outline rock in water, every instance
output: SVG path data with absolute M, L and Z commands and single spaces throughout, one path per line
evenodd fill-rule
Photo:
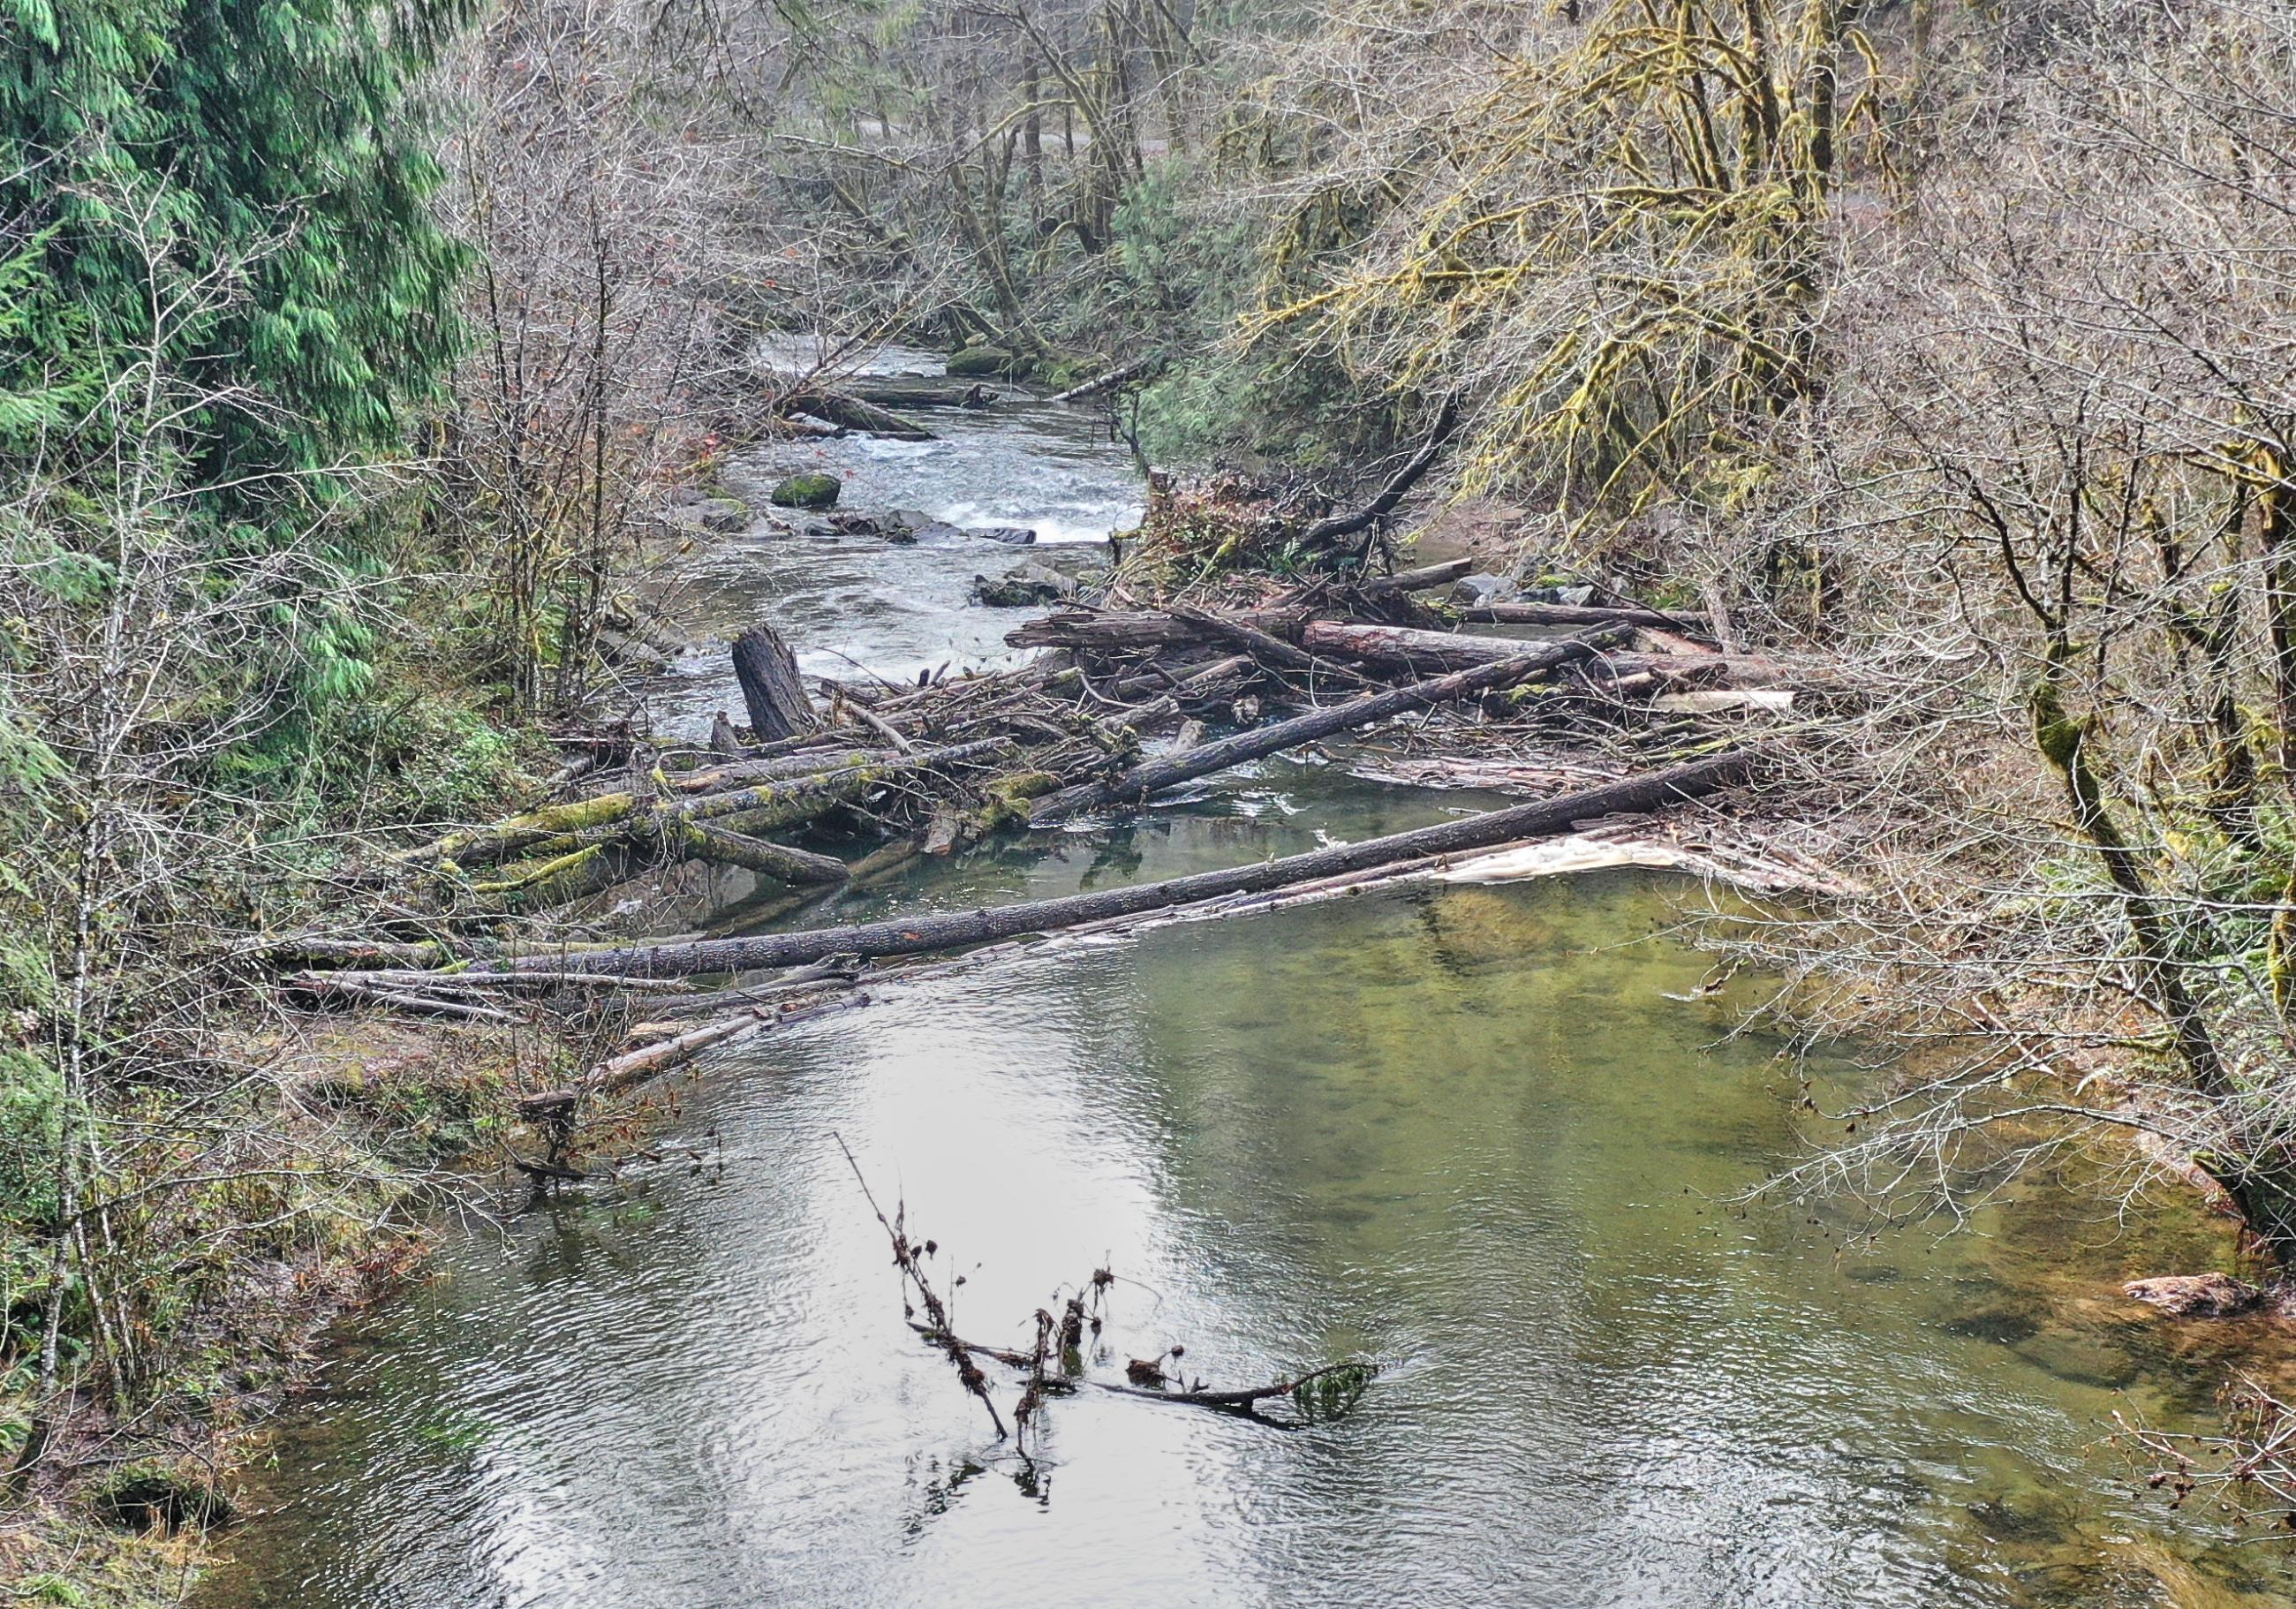
M 715 713 L 710 734 L 709 745 L 713 752 L 723 756 L 738 757 L 744 752 L 726 710 L 719 710 Z
M 1011 374 L 1016 366 L 1014 354 L 1004 349 L 984 345 L 968 348 L 950 356 L 946 364 L 946 374 L 956 377 L 1005 375 Z
M 966 528 L 966 534 L 1012 546 L 1027 546 L 1035 544 L 1037 534 L 1033 529 L 1004 526 L 980 528 Z
M 2125 1295 L 2158 1308 L 2176 1318 L 2218 1318 L 2237 1316 L 2252 1310 L 2265 1299 L 2262 1288 L 2217 1271 L 2195 1275 L 2159 1277 L 2130 1282 L 2123 1286 Z
M 808 472 L 789 476 L 775 485 L 768 498 L 775 505 L 807 509 L 826 509 L 835 506 L 842 485 L 836 475 L 819 472 Z
M 746 505 L 734 498 L 719 497 L 708 499 L 700 505 L 700 522 L 705 530 L 719 534 L 730 534 L 742 531 L 750 521 L 750 511 Z
M 986 606 L 1004 608 L 1032 607 L 1061 602 L 1073 596 L 1077 588 L 1074 579 L 1046 565 L 1033 562 L 1018 566 L 996 581 L 976 574 L 971 592 L 971 601 Z

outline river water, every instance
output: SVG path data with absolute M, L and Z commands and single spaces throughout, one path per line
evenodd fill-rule
M 1501 888 L 1431 885 L 1062 948 L 943 978 L 744 1046 L 673 1086 L 661 1154 L 621 1180 L 448 1240 L 433 1279 L 358 1326 L 310 1408 L 290 1422 L 204 1603 L 217 1609 L 748 1609 L 756 1605 L 1241 1606 L 2266 1605 L 2289 1602 L 2281 1566 L 2137 1489 L 2103 1438 L 2114 1411 L 2199 1425 L 2242 1331 L 2161 1324 L 2115 1294 L 2120 1278 L 2223 1260 L 2222 1228 L 2175 1206 L 2125 1222 L 2079 1181 L 2030 1188 L 1962 1235 L 1857 1236 L 1855 1219 L 1731 1201 L 1809 1145 L 1800 1079 L 1839 1102 L 1872 1076 L 1728 1033 L 1743 997 L 1702 994 L 1702 962 L 1669 934 L 1695 887 L 1652 874 L 1615 872 Z M 1021 1345 L 1034 1309 L 1103 1265 L 1116 1272 L 1103 1340 L 1114 1366 L 1181 1342 L 1190 1374 L 1239 1385 L 1344 1356 L 1383 1369 L 1351 1416 L 1298 1432 L 1096 1392 L 1054 1402 L 1032 1454 L 1017 1453 L 904 1324 L 897 1277 L 839 1137 L 884 1201 L 941 1245 L 964 1334 Z M 1272 763 L 1120 828 L 1061 834 L 1050 853 L 987 852 L 853 902 L 940 907 L 1161 876 L 1423 824 L 1488 800 L 1360 784 L 1326 766 Z M 805 640 L 897 670 L 918 622 L 823 607 Z M 813 568 L 786 549 L 738 587 L 786 600 Z
M 689 634 L 712 644 L 654 702 L 659 729 L 685 735 L 707 732 L 711 710 L 728 701 L 718 641 L 764 618 L 776 623 L 808 675 L 849 677 L 865 671 L 906 681 L 926 669 L 997 669 L 1022 658 L 1002 637 L 1024 614 L 968 604 L 972 581 L 1032 560 L 1070 571 L 1105 560 L 1107 537 L 1137 523 L 1144 505 L 1144 485 L 1128 450 L 1111 442 L 1100 409 L 1013 404 L 980 412 L 942 407 L 918 414 L 942 439 L 910 443 L 857 434 L 830 440 L 779 444 L 732 460 L 721 474 L 727 490 L 759 510 L 777 480 L 798 471 L 829 471 L 841 479 L 840 509 L 916 511 L 958 527 L 1019 527 L 1035 531 L 1036 543 L 1021 548 L 980 538 L 931 538 L 903 546 L 873 537 L 781 534 L 768 519 L 678 563 L 662 599 Z M 861 370 L 867 374 L 910 379 L 939 371 L 938 357 L 889 348 Z

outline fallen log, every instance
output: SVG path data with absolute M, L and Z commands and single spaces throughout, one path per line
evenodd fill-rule
M 772 628 L 758 625 L 739 635 L 732 647 L 732 662 L 746 703 L 756 741 L 769 743 L 816 732 L 822 724 L 808 699 L 793 655 Z
M 727 792 L 701 794 L 668 807 L 669 811 L 689 821 L 718 820 L 722 826 L 738 818 L 740 831 L 753 832 L 788 826 L 816 818 L 843 804 L 857 801 L 878 786 L 912 774 L 941 767 L 983 760 L 1006 753 L 1013 747 L 1008 738 L 991 738 L 901 756 L 882 762 L 808 773 L 786 783 L 767 783 Z
M 955 383 L 931 379 L 885 381 L 858 379 L 842 394 L 886 409 L 953 407 L 975 408 L 989 406 L 999 400 L 996 392 L 984 383 Z
M 1311 621 L 1302 630 L 1302 644 L 1308 650 L 1374 666 L 1417 670 L 1456 670 L 1502 661 L 1524 651 L 1526 640 L 1352 622 Z M 1718 681 L 1737 686 L 1775 685 L 1809 679 L 1815 673 L 1783 662 L 1743 655 L 1716 653 L 1647 653 L 1609 651 L 1602 656 L 1607 668 L 1618 676 L 1651 673 L 1664 681 L 1709 684 Z
M 1064 404 L 1086 398 L 1144 374 L 1160 361 L 1160 353 L 1152 353 L 1133 362 L 1103 374 L 1046 398 L 1049 403 Z
M 1167 691 L 1146 702 L 1134 705 L 1121 716 L 1122 723 L 1137 730 L 1151 728 L 1193 710 L 1230 702 L 1254 681 L 1259 668 L 1250 655 L 1236 655 L 1211 663 L 1175 682 L 1166 678 Z M 1119 698 L 1150 691 L 1145 677 L 1119 684 L 1115 690 Z
M 1365 580 L 1360 590 L 1373 598 L 1394 596 L 1453 584 L 1473 572 L 1473 560 L 1463 558 Z
M 690 794 L 714 792 L 741 784 L 779 780 L 789 781 L 858 767 L 878 764 L 898 758 L 891 751 L 844 749 L 737 762 L 689 772 L 665 774 L 662 779 L 674 792 Z
M 391 858 L 408 865 L 449 862 L 468 865 L 504 862 L 555 839 L 605 826 L 627 817 L 636 803 L 636 796 L 627 792 L 616 792 L 543 807 L 509 818 L 491 827 L 455 833 L 425 846 L 396 853 Z
M 1365 678 L 1352 669 L 1334 662 L 1317 660 L 1315 656 L 1241 620 L 1185 608 L 1174 608 L 1173 615 L 1197 627 L 1207 637 L 1239 649 L 1263 667 L 1298 678 L 1320 677 L 1357 686 L 1365 685 Z
M 867 1004 L 867 996 L 848 989 L 831 990 L 800 1000 L 750 1008 L 602 1062 L 585 1073 L 578 1082 L 584 1092 L 607 1096 L 617 1095 L 694 1059 L 704 1051 L 736 1044 L 768 1029 L 800 1022 L 849 1006 Z
M 1006 635 L 1006 644 L 1017 647 L 1058 647 L 1104 653 L 1191 645 L 1208 640 L 1201 626 L 1170 613 L 1087 613 L 1070 612 L 1029 621 Z M 1270 635 L 1283 637 L 1299 629 L 1307 616 L 1303 609 L 1249 611 L 1227 618 Z
M 822 690 L 832 702 L 832 721 L 849 720 L 867 728 L 887 741 L 898 754 L 914 753 L 914 745 L 896 727 L 859 701 L 843 699 L 841 685 L 825 678 L 821 684 Z
M 1039 901 L 796 932 L 648 944 L 517 959 L 501 965 L 508 971 L 549 970 L 647 977 L 674 977 L 804 965 L 838 956 L 869 957 L 928 953 L 976 945 L 1238 894 L 1258 892 L 1403 860 L 1452 853 L 1568 831 L 1578 821 L 1617 814 L 1643 813 L 1715 792 L 1745 777 L 1755 761 L 1752 751 L 1739 750 L 1625 781 L 1408 832 L 1238 867 Z
M 1300 639 L 1308 650 L 1360 663 L 1410 670 L 1423 675 L 1434 670 L 1456 671 L 1522 654 L 1527 645 L 1523 639 L 1468 635 L 1389 625 L 1316 620 L 1303 627 Z
M 781 406 L 787 410 L 805 413 L 843 427 L 899 440 L 927 441 L 937 439 L 935 433 L 916 422 L 857 397 L 819 390 L 800 390 L 782 399 Z
M 791 884 L 841 882 L 850 876 L 846 863 L 831 856 L 790 848 L 703 823 L 667 816 L 660 818 L 662 850 L 668 857 L 697 858 L 712 864 L 734 866 Z
M 1066 789 L 1043 800 L 1030 810 L 1030 825 L 1046 825 L 1084 810 L 1134 802 L 1186 780 L 1378 720 L 1541 677 L 1595 653 L 1615 634 L 1598 632 L 1529 649 L 1523 644 L 1511 644 L 1514 653 L 1504 660 L 1478 663 L 1446 677 L 1365 695 L 1284 721 L 1239 733 L 1194 749 L 1146 761 L 1113 778 Z
M 1459 620 L 1472 623 L 1576 626 L 1611 624 L 1677 631 L 1697 629 L 1693 626 L 1662 612 L 1629 606 L 1579 605 L 1538 603 L 1499 603 L 1464 606 L 1456 611 Z
M 396 988 L 350 981 L 335 973 L 307 971 L 288 976 L 283 982 L 291 992 L 318 997 L 389 1006 L 411 1014 L 496 1023 L 513 1023 L 519 1020 L 512 1013 L 472 1001 L 440 998 L 411 988 Z

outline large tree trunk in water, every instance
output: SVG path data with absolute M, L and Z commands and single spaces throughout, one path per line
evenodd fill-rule
M 1453 670 L 1500 661 L 1521 653 L 1529 644 L 1524 639 L 1446 632 L 1394 626 L 1312 620 L 1304 627 L 1300 640 L 1308 652 L 1390 669 L 1403 668 L 1423 674 L 1437 670 Z M 1623 675 L 1649 669 L 1669 681 L 1718 682 L 1736 688 L 1816 684 L 1829 679 L 1823 669 L 1739 654 L 1707 653 L 1648 653 L 1610 652 L 1602 656 L 1611 671 Z
M 928 441 L 939 439 L 932 431 L 873 401 L 857 396 L 817 390 L 796 392 L 783 399 L 782 406 L 821 418 L 840 426 L 898 440 Z
M 832 956 L 882 956 L 926 953 L 980 944 L 1238 894 L 1259 892 L 1370 868 L 1568 832 L 1578 822 L 1620 813 L 1644 813 L 1714 792 L 1743 778 L 1754 761 L 1751 752 L 1735 751 L 1647 776 L 1394 835 L 1226 870 L 1036 902 L 798 932 L 628 947 L 618 949 L 527 957 L 509 963 L 505 972 L 553 971 L 645 977 L 685 976 L 807 965 Z
M 1511 643 L 1517 652 L 1502 660 L 1476 665 L 1446 677 L 1376 693 L 1143 763 L 1109 781 L 1068 789 L 1046 798 L 1029 812 L 1031 825 L 1042 825 L 1103 805 L 1134 802 L 1192 778 L 1387 718 L 1529 680 L 1593 654 L 1613 634 L 1598 632 L 1557 643 L 1530 647 Z
M 810 704 L 792 653 L 769 627 L 758 626 L 742 633 L 732 647 L 733 664 L 742 692 L 756 741 L 765 743 L 819 730 L 821 721 Z

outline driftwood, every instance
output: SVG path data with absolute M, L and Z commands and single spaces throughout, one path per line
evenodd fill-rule
M 1657 765 L 1729 742 L 1699 723 L 1751 688 L 1803 685 L 1808 671 L 1749 656 L 1718 653 L 1661 628 L 1636 628 L 1638 653 L 1614 644 L 1639 616 L 1601 608 L 1599 631 L 1554 642 L 1425 629 L 1440 618 L 1411 601 L 1411 593 L 1454 580 L 1466 562 L 1455 560 L 1384 578 L 1319 580 L 1246 607 L 1064 611 L 1016 629 L 1009 642 L 1058 649 L 1016 670 L 902 685 L 824 679 L 824 705 L 813 702 L 786 645 L 765 625 L 742 634 L 733 653 L 755 735 L 748 742 L 717 723 L 712 751 L 647 748 L 625 727 L 587 742 L 598 753 L 626 752 L 627 763 L 592 776 L 594 792 L 460 831 L 345 876 L 381 889 L 413 877 L 438 899 L 427 914 L 443 943 L 387 948 L 334 940 L 270 952 L 284 966 L 422 965 L 488 952 L 487 943 L 443 938 L 514 913 L 582 899 L 670 861 L 692 858 L 746 868 L 798 889 L 731 915 L 709 942 L 730 942 L 854 874 L 842 858 L 782 840 L 833 815 L 890 847 L 859 862 L 874 869 L 954 850 L 1012 826 L 1052 825 L 1084 811 L 1129 808 L 1193 778 L 1413 711 L 1476 701 L 1496 690 L 1571 670 L 1567 696 L 1540 701 L 1541 731 L 1578 724 L 1611 733 L 1640 719 L 1631 741 Z M 442 994 L 414 978 L 345 980 L 346 987 L 400 996 L 406 1010 L 439 1011 Z M 1144 735 L 1180 729 L 1166 753 L 1142 759 Z M 1269 701 L 1284 701 L 1286 719 L 1261 720 Z M 555 953 L 527 956 L 521 967 L 555 965 Z M 1333 702 L 1300 710 L 1298 691 Z M 1232 724 L 1209 740 L 1200 720 Z M 685 941 L 657 939 L 649 954 Z
M 1398 595 L 1453 584 L 1464 579 L 1473 571 L 1473 561 L 1467 559 L 1459 559 L 1368 579 L 1359 588 L 1365 595 L 1374 599 Z
M 914 421 L 864 399 L 844 394 L 816 390 L 801 390 L 782 399 L 783 409 L 808 414 L 840 426 L 900 440 L 922 441 L 938 439 L 934 432 Z
M 840 1135 L 832 1135 L 878 1220 L 888 1235 L 895 1261 L 931 1321 L 931 1334 L 955 1368 L 965 1389 L 985 1406 L 1000 1441 L 1008 1434 L 983 1374 L 972 1360 L 972 1355 L 953 1335 L 945 1302 L 934 1288 L 923 1260 L 938 1250 L 930 1239 L 920 1247 L 906 1234 L 905 1203 L 897 1208 L 895 1218 L 889 1220 L 870 1188 L 855 1157 Z
M 703 1052 L 736 1044 L 768 1030 L 808 1021 L 838 1011 L 869 1003 L 867 995 L 850 989 L 835 989 L 773 1005 L 746 1009 L 603 1061 L 589 1070 L 578 1082 L 583 1092 L 606 1096 L 620 1094 L 693 1061 Z
M 822 722 L 811 706 L 792 653 L 770 627 L 760 625 L 746 630 L 736 638 L 732 648 L 733 665 L 742 690 L 757 741 L 767 743 L 813 733 Z
M 1181 716 L 1230 702 L 1257 677 L 1257 663 L 1250 655 L 1236 655 L 1206 665 L 1168 686 L 1168 691 L 1131 709 L 1125 717 L 1126 723 L 1137 728 L 1150 728 Z M 1120 683 L 1117 690 L 1120 695 L 1145 694 L 1149 688 Z
M 1322 678 L 1357 686 L 1365 685 L 1364 677 L 1348 666 L 1316 659 L 1312 654 L 1245 621 L 1199 611 L 1175 608 L 1173 616 L 1197 628 L 1208 638 L 1242 649 L 1261 666 L 1295 678 Z
M 1613 624 L 1679 631 L 1700 629 L 1694 624 L 1662 612 L 1630 606 L 1584 605 L 1538 603 L 1502 603 L 1459 607 L 1456 618 L 1468 623 L 1578 626 Z
M 506 971 L 550 970 L 646 977 L 689 976 L 808 965 L 836 955 L 868 957 L 931 953 L 1237 894 L 1266 891 L 1404 860 L 1452 853 L 1569 831 L 1575 822 L 1620 813 L 1642 813 L 1712 793 L 1745 777 L 1754 760 L 1750 751 L 1734 751 L 1632 779 L 1413 831 L 1240 867 L 1033 902 L 804 932 L 633 946 L 508 962 Z
M 1453 670 L 1496 662 L 1521 653 L 1527 644 L 1523 639 L 1443 632 L 1394 626 L 1316 620 L 1302 628 L 1301 641 L 1309 651 L 1367 665 L 1407 669 L 1423 673 L 1434 669 Z M 1608 651 L 1602 659 L 1614 677 L 1644 674 L 1675 685 L 1726 683 L 1735 687 L 1773 686 L 1806 679 L 1808 674 L 1785 663 L 1752 656 L 1703 653 L 1653 654 Z
M 977 408 L 991 406 L 999 399 L 996 390 L 981 382 L 953 386 L 945 381 L 924 380 L 887 381 L 865 379 L 854 381 L 844 394 L 886 409 L 949 407 Z
M 1046 399 L 1048 403 L 1063 404 L 1084 399 L 1141 376 L 1160 362 L 1160 353 L 1152 353 L 1135 361 L 1096 376 Z
M 1007 645 L 1070 648 L 1104 653 L 1133 650 L 1156 650 L 1195 644 L 1206 640 L 1202 627 L 1168 612 L 1096 613 L 1064 612 L 1025 623 L 1005 636 Z M 1226 620 L 1280 637 L 1297 631 L 1308 616 L 1301 608 L 1242 612 L 1226 616 Z
M 1198 1407 L 1242 1416 L 1282 1429 L 1298 1428 L 1294 1422 L 1270 1419 L 1256 1411 L 1259 1404 L 1286 1398 L 1300 1400 L 1306 1388 L 1341 1377 L 1366 1381 L 1375 1371 L 1372 1366 L 1356 1360 L 1326 1366 L 1263 1386 L 1239 1389 L 1162 1388 L 1130 1384 L 1079 1375 L 1057 1380 L 1054 1383 L 1066 1391 L 1083 1385 L 1114 1394 L 1176 1405 Z M 913 1318 L 908 1321 L 912 1330 L 944 1350 L 950 1346 L 1021 1369 L 1034 1370 L 1039 1360 L 1030 1352 L 966 1340 Z
M 1522 639 L 1474 636 L 1396 626 L 1318 620 L 1310 622 L 1302 629 L 1302 642 L 1310 651 L 1359 663 L 1406 669 L 1423 675 L 1434 670 L 1455 671 L 1504 660 L 1524 652 L 1526 644 Z
M 1525 651 L 1520 643 L 1508 659 L 1476 664 L 1449 676 L 1363 696 L 1285 721 L 1237 734 L 1187 751 L 1147 761 L 1106 781 L 1063 790 L 1031 807 L 1029 824 L 1043 826 L 1085 810 L 1134 802 L 1189 779 L 1394 716 L 1533 679 L 1593 653 L 1609 636 L 1597 633 Z
M 689 794 L 713 792 L 738 784 L 802 778 L 833 770 L 885 763 L 898 757 L 891 751 L 848 749 L 738 761 L 705 769 L 664 776 L 663 782 L 674 792 Z
M 661 817 L 663 847 L 667 854 L 706 860 L 712 864 L 732 866 L 791 883 L 842 882 L 850 875 L 845 863 L 832 857 L 791 848 L 696 821 L 667 816 Z

